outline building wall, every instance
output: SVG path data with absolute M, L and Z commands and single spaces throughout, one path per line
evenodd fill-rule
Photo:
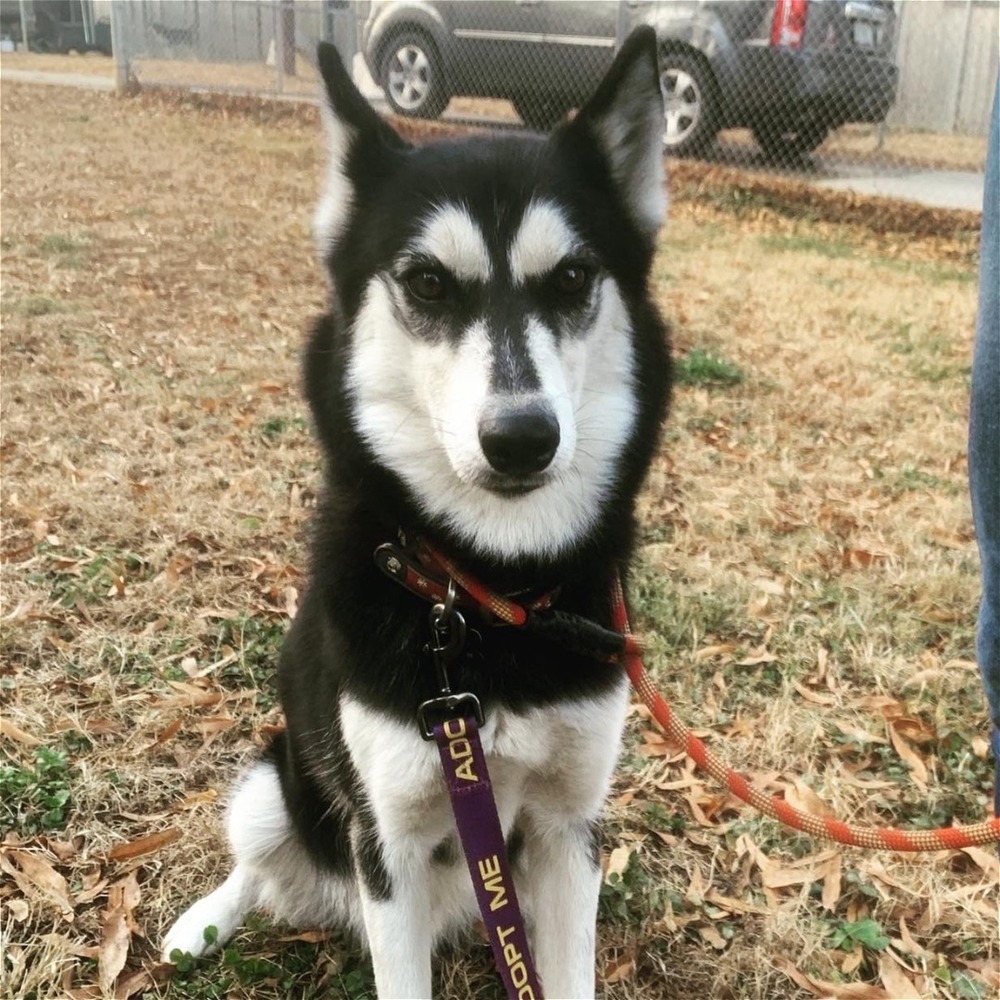
M 896 102 L 887 122 L 892 126 L 986 136 L 1000 55 L 1000 2 L 996 0 L 897 0 L 898 30 L 897 63 L 901 71 Z

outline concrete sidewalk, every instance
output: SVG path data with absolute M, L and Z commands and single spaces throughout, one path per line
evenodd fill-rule
M 933 207 L 974 211 L 982 211 L 984 191 L 984 175 L 979 173 L 939 170 L 935 171 L 914 169 L 877 173 L 873 169 L 855 170 L 837 167 L 833 172 L 844 175 L 814 182 L 817 187 L 831 190 L 850 191 L 869 196 L 889 197 L 916 202 Z

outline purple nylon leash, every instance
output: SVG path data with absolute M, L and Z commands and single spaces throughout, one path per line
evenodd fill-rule
M 438 747 L 459 836 L 497 967 L 510 1000 L 543 1000 L 542 990 L 530 953 L 527 937 L 513 882 L 501 826 L 479 734 L 479 723 L 475 717 L 458 715 L 433 726 L 433 735 Z

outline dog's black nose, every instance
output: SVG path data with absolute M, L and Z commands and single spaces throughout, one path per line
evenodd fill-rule
M 543 471 L 554 457 L 560 442 L 559 424 L 555 414 L 546 406 L 536 402 L 516 408 L 505 409 L 480 421 L 478 431 L 481 448 L 493 469 L 504 475 L 525 476 Z

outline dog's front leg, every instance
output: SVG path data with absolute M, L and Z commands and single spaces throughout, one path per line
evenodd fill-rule
M 527 839 L 525 847 L 525 875 L 530 884 L 534 931 L 533 954 L 545 996 L 570 1000 L 595 997 L 595 930 L 601 876 L 592 825 L 582 820 L 538 831 Z
M 429 870 L 428 858 L 397 844 L 391 852 L 384 850 L 374 829 L 359 832 L 355 838 L 355 855 L 365 928 L 373 964 L 377 994 L 380 1000 L 430 1000 L 432 985 L 431 960 L 433 924 L 430 911 Z

